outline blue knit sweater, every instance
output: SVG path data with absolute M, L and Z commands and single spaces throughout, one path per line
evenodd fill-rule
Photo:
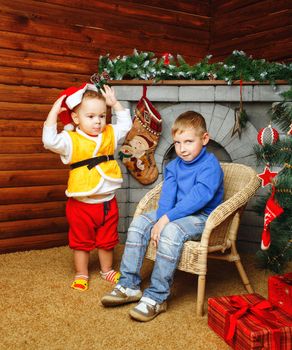
M 183 217 L 201 212 L 208 214 L 222 202 L 223 198 L 223 172 L 217 159 L 213 154 L 206 151 L 204 146 L 199 155 L 192 162 L 187 162 L 178 157 L 176 158 L 167 165 L 165 171 L 165 176 L 157 212 L 157 220 L 166 213 L 169 220 L 172 221 Z

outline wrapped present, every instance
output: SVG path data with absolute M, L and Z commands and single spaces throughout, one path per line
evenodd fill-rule
M 283 275 L 270 276 L 268 280 L 268 298 L 271 303 L 276 306 L 283 309 L 286 312 L 292 315 L 292 273 L 287 273 Z
M 239 350 L 292 350 L 292 318 L 281 309 L 275 307 L 267 300 L 255 293 L 253 294 L 246 294 L 238 296 L 229 296 L 209 298 L 208 303 L 208 325 L 234 349 Z

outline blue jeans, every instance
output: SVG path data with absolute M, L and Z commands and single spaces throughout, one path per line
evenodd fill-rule
M 173 280 L 174 273 L 179 262 L 184 242 L 190 240 L 200 240 L 208 215 L 204 214 L 199 214 L 182 218 L 168 223 L 164 228 L 161 233 L 158 245 L 156 259 L 152 273 L 149 287 L 144 290 L 143 296 L 150 298 L 161 304 L 168 298 Z M 128 231 L 127 239 L 120 267 L 121 277 L 119 281 L 119 285 L 133 289 L 140 289 L 141 278 L 140 271 L 151 236 L 151 230 L 156 221 L 156 211 L 143 214 L 133 219 Z

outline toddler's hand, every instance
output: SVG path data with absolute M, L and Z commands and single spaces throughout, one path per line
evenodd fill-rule
M 56 100 L 47 116 L 46 122 L 45 122 L 47 126 L 51 126 L 56 124 L 57 122 L 58 116 L 61 112 L 66 110 L 66 108 L 65 107 L 61 107 L 63 101 L 66 97 L 66 95 L 63 95 Z
M 115 94 L 114 89 L 108 86 L 109 85 L 104 85 L 100 90 L 105 99 L 107 105 L 111 107 L 112 107 L 118 102 L 115 96 Z
M 54 102 L 54 103 L 49 113 L 49 114 L 58 115 L 62 112 L 66 110 L 66 108 L 65 107 L 61 107 L 63 100 L 68 96 L 64 95 L 60 97 Z

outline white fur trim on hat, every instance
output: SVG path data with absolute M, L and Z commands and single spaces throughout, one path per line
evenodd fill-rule
M 83 88 L 77 91 L 71 95 L 67 97 L 66 102 L 67 105 L 70 110 L 71 110 L 75 107 L 81 103 L 83 95 L 87 90 L 98 91 L 98 90 L 94 84 L 86 84 Z
M 69 123 L 70 124 L 66 124 L 63 129 L 69 131 L 73 131 L 75 128 L 73 124 Z

